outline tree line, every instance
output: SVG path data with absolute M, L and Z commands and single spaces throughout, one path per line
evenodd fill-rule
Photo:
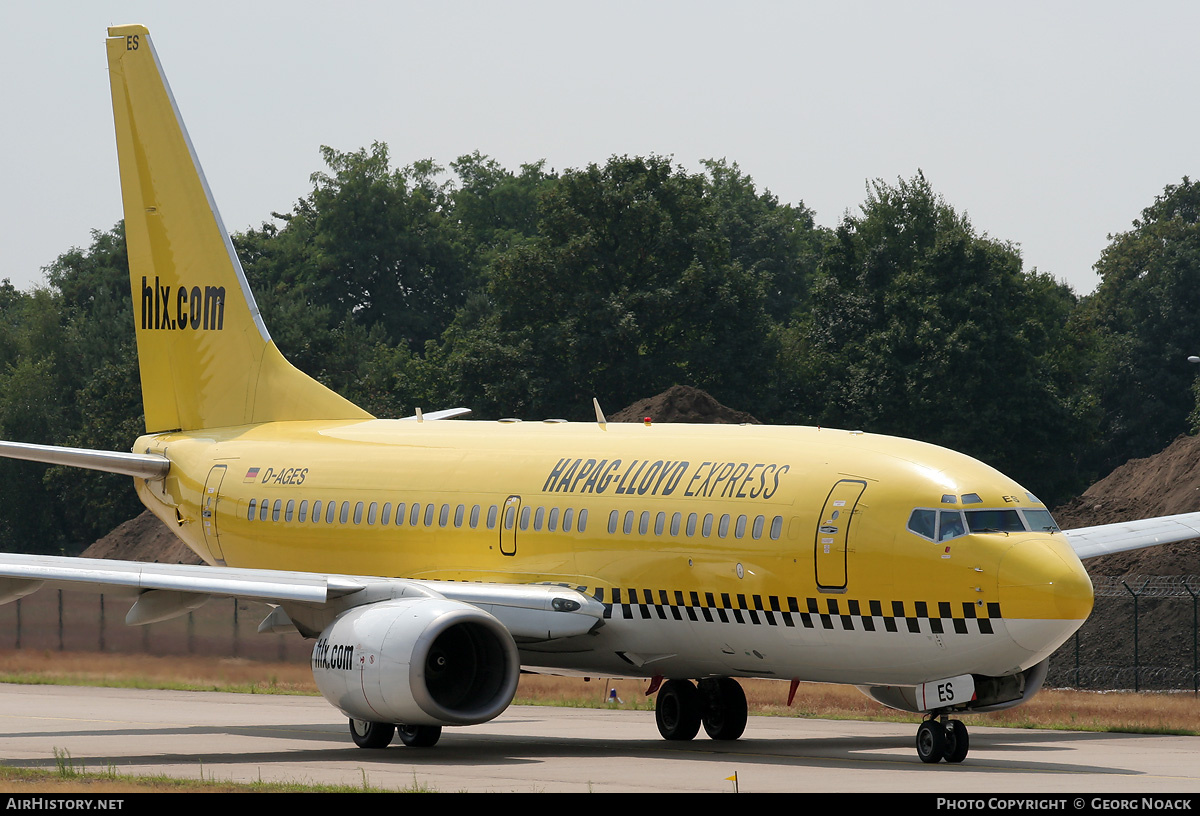
M 730 162 L 715 159 L 692 173 L 662 156 L 624 156 L 558 173 L 537 161 L 513 171 L 477 152 L 440 167 L 430 160 L 395 169 L 383 143 L 348 153 L 322 148 L 325 169 L 311 176 L 311 193 L 233 241 L 278 348 L 297 366 L 380 417 L 466 404 L 480 417 L 591 419 L 593 395 L 612 411 L 678 383 L 696 386 L 768 423 L 834 426 L 911 437 L 954 448 L 995 465 L 1054 505 L 1129 458 L 1150 455 L 1199 423 L 1195 371 L 1185 362 L 1200 334 L 1200 187 L 1186 178 L 1165 188 L 1126 232 L 1113 236 L 1095 265 L 1101 280 L 1095 293 L 1082 297 L 1048 273 L 1024 269 L 1017 246 L 979 231 L 923 177 L 869 183 L 865 201 L 832 229 L 821 227 L 804 204 L 784 204 Z M 124 450 L 143 429 L 123 227 L 119 224 L 60 256 L 46 271 L 46 284 L 25 292 L 0 283 L 0 439 Z M 140 510 L 125 478 L 3 460 L 0 469 L 0 549 L 72 553 Z

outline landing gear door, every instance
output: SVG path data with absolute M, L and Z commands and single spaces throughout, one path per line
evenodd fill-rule
M 227 469 L 227 465 L 217 465 L 212 467 L 206 481 L 203 495 L 201 501 L 201 514 L 203 531 L 207 547 L 212 556 L 219 561 L 223 561 L 223 554 L 220 548 L 217 524 L 217 507 L 220 497 L 220 488 Z
M 844 591 L 847 586 L 847 545 L 851 522 L 856 505 L 866 486 L 866 481 L 845 479 L 836 483 L 827 498 L 821 512 L 815 540 L 815 570 L 818 587 L 823 591 Z

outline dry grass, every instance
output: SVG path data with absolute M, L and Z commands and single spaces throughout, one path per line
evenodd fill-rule
M 1191 693 L 1156 693 L 1095 692 L 1047 689 L 1022 706 L 999 712 L 961 717 L 965 722 L 983 726 L 1184 734 L 1200 734 L 1200 704 Z M 886 709 L 851 687 L 825 684 L 800 684 L 791 707 L 787 705 L 789 682 L 766 680 L 741 680 L 752 713 L 763 715 L 912 722 L 920 722 L 920 716 Z M 616 681 L 594 680 L 588 683 L 576 678 L 524 676 L 518 694 L 518 702 L 570 705 L 592 705 L 607 699 L 606 689 L 614 686 L 627 708 L 653 708 L 652 698 L 645 698 L 646 681 Z
M 0 682 L 43 683 L 149 688 L 173 688 L 195 690 L 237 691 L 251 693 L 277 693 L 316 694 L 317 690 L 307 664 L 263 662 L 234 658 L 192 657 L 60 652 L 28 650 L 0 650 Z
M 64 653 L 22 650 L 0 652 L 0 682 L 28 682 L 276 693 L 317 694 L 317 690 L 307 664 L 258 662 L 241 659 L 196 658 L 131 655 Z M 999 713 L 963 717 L 969 723 L 998 726 L 1157 733 L 1200 734 L 1200 706 L 1192 693 L 1104 693 L 1046 689 L 1025 705 Z M 788 682 L 744 679 L 743 683 L 752 712 L 763 715 L 918 722 L 919 716 L 888 710 L 849 687 L 819 684 L 800 684 L 792 707 L 787 706 Z M 610 689 L 615 689 L 622 708 L 653 709 L 653 697 L 646 697 L 647 681 L 569 678 L 522 675 L 516 703 L 579 707 L 606 706 Z

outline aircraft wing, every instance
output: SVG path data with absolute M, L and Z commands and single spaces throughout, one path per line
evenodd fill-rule
M 1192 539 L 1200 537 L 1200 512 L 1151 518 L 1061 531 L 1080 559 L 1086 559 L 1114 553 Z
M 298 605 L 335 614 L 352 607 L 405 597 L 445 598 L 477 606 L 495 616 L 517 640 L 547 640 L 587 633 L 603 620 L 604 604 L 581 592 L 562 586 L 423 581 L 394 578 L 137 562 L 38 555 L 0 554 L 0 603 L 8 603 L 44 587 L 111 594 L 137 598 L 125 621 L 135 625 L 155 622 L 186 613 L 216 596 L 258 600 L 273 604 Z

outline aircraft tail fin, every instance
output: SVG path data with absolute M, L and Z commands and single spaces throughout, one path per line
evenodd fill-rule
M 145 26 L 129 25 L 108 28 L 107 50 L 122 189 L 134 316 L 147 432 L 202 429 L 284 420 L 371 418 L 369 414 L 290 365 L 271 340 L 211 194 Z

